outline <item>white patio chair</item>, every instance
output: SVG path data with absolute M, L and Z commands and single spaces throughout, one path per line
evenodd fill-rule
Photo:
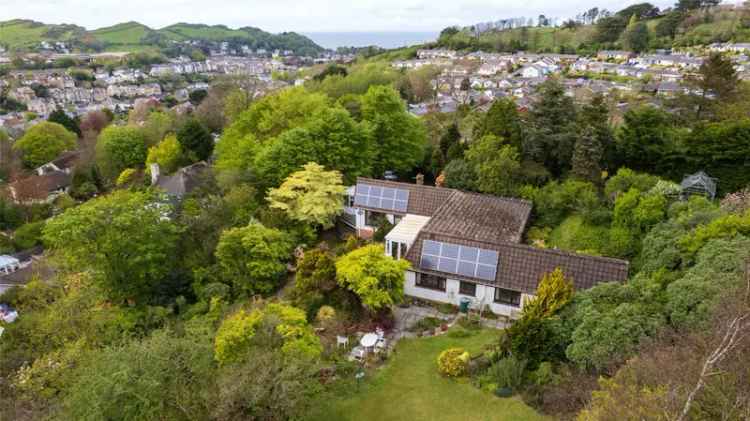
M 338 336 L 337 334 L 337 347 L 341 347 L 342 346 L 347 347 L 349 343 L 349 338 L 344 336 Z

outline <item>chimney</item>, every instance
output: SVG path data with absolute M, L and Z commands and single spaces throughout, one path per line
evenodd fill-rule
M 150 164 L 151 186 L 155 185 L 158 181 L 160 177 L 160 167 L 158 163 L 151 163 L 153 164 Z
M 415 178 L 416 180 L 416 184 L 419 185 L 424 185 L 424 175 L 420 173 L 418 174 L 417 174 Z

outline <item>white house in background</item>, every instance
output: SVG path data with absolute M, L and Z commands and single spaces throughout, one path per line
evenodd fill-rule
M 349 226 L 361 237 L 371 238 L 384 219 L 395 225 L 385 237 L 385 252 L 394 258 L 409 260 L 412 268 L 406 271 L 404 291 L 406 295 L 430 301 L 457 305 L 463 300 L 469 300 L 472 307 L 513 318 L 518 317 L 525 299 L 534 295 L 541 276 L 559 267 L 568 276 L 573 278 L 576 289 L 585 289 L 604 281 L 624 281 L 628 272 L 628 261 L 535 248 L 520 243 L 533 205 L 525 200 L 470 193 L 452 189 L 364 178 L 359 178 L 356 185 L 349 188 L 342 222 Z
M 523 67 L 520 71 L 521 77 L 526 78 L 539 78 L 544 76 L 551 72 L 549 69 L 536 64 L 532 64 Z

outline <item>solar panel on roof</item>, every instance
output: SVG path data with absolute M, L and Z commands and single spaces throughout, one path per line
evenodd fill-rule
M 423 241 L 420 263 L 421 269 L 433 270 L 491 281 L 495 280 L 499 256 L 497 251 L 428 240 Z
M 369 184 L 358 183 L 355 192 L 355 206 L 362 206 L 382 209 L 406 213 L 408 204 L 409 190 L 367 185 Z

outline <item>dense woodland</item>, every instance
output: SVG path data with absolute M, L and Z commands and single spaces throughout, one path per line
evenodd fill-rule
M 47 205 L 22 206 L 3 199 L 0 209 L 3 251 L 22 250 L 42 243 L 54 274 L 6 292 L 0 299 L 18 310 L 22 317 L 6 327 L 0 343 L 0 415 L 4 419 L 249 419 L 268 420 L 299 419 L 334 387 L 329 378 L 350 379 L 357 368 L 338 352 L 330 333 L 349 327 L 392 324 L 391 306 L 402 301 L 405 262 L 385 256 L 378 242 L 330 242 L 330 232 L 348 186 L 359 176 L 382 176 L 387 169 L 406 181 L 421 173 L 440 186 L 532 200 L 535 213 L 525 241 L 536 246 L 629 259 L 631 276 L 627 283 L 605 283 L 585 291 L 574 291 L 568 275 L 558 270 L 544 277 L 535 298 L 499 342 L 470 365 L 471 382 L 488 391 L 508 387 L 544 414 L 583 420 L 642 419 L 743 420 L 750 416 L 748 349 L 748 280 L 743 273 L 750 254 L 750 86 L 738 80 L 728 59 L 715 53 L 690 81 L 703 95 L 685 94 L 659 107 L 634 100 L 623 115 L 615 115 L 613 99 L 599 96 L 583 103 L 574 102 L 554 77 L 539 86 L 535 104 L 521 111 L 511 100 L 497 100 L 485 112 L 465 104 L 452 114 L 431 113 L 419 118 L 407 112 L 404 100 L 430 98 L 431 68 L 402 72 L 373 62 L 328 69 L 304 85 L 257 98 L 239 79 L 217 79 L 192 115 L 177 115 L 156 102 L 142 104 L 125 117 L 96 111 L 75 120 L 57 112 L 10 145 L 6 135 L 1 139 L 3 174 L 24 173 L 75 147 L 81 155 L 70 193 Z M 200 161 L 211 163 L 198 188 L 176 202 L 150 186 L 150 164 L 158 163 L 163 175 Z M 679 180 L 700 169 L 718 179 L 718 198 L 680 197 Z

